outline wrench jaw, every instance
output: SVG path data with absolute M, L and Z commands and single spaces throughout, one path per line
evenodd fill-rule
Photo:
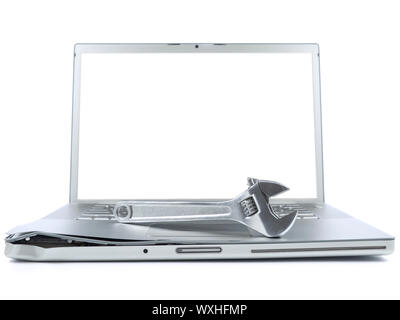
M 258 214 L 246 218 L 246 225 L 250 228 L 267 237 L 274 238 L 280 237 L 287 233 L 295 223 L 297 216 L 297 211 L 294 211 L 281 218 L 276 218 L 272 212 L 263 211 Z
M 249 188 L 250 188 L 255 185 L 258 185 L 263 195 L 269 200 L 270 197 L 275 196 L 279 194 L 288 190 L 290 189 L 278 182 L 266 180 L 261 180 L 253 178 L 247 178 L 247 180 Z
M 239 197 L 239 200 L 245 198 L 245 200 L 241 200 L 240 202 L 243 208 L 242 203 L 252 198 L 255 202 L 258 208 L 257 212 L 251 215 L 247 215 L 245 211 L 241 210 L 244 214 L 243 218 L 248 226 L 249 227 L 267 237 L 280 237 L 289 231 L 296 221 L 297 215 L 297 211 L 293 211 L 281 218 L 275 213 L 269 202 L 269 198 L 288 190 L 288 188 L 281 184 L 276 182 L 264 180 L 260 180 L 252 178 L 248 178 L 249 189 L 243 195 Z

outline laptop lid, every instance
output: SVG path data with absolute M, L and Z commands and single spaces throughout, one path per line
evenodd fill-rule
M 105 202 L 124 199 L 151 199 L 230 198 L 244 190 L 247 176 L 278 181 L 291 189 L 272 202 L 293 202 L 320 203 L 324 202 L 319 69 L 319 49 L 317 44 L 174 44 L 76 44 L 74 52 L 74 71 L 70 193 L 70 202 Z

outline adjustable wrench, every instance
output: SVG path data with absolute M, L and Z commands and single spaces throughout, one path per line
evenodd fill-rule
M 232 220 L 245 225 L 249 228 L 267 237 L 279 237 L 285 234 L 293 225 L 297 216 L 297 211 L 292 211 L 280 218 L 274 211 L 269 202 L 269 198 L 289 189 L 278 182 L 248 178 L 248 189 L 233 199 L 220 201 L 183 201 L 143 200 L 121 201 L 116 203 L 112 213 L 120 223 L 146 224 L 155 223 L 178 222 L 217 221 Z

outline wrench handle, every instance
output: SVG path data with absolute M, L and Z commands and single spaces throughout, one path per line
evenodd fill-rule
M 157 201 L 131 201 L 129 202 L 117 203 L 113 212 L 119 222 L 128 223 L 144 223 L 167 222 L 203 221 L 206 220 L 220 220 L 225 218 L 229 219 L 231 215 L 231 208 L 228 206 L 218 202 L 207 202 L 203 203 L 187 202 L 182 202 L 176 203 Z

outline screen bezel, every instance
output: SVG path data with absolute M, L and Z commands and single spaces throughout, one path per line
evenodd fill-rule
M 170 43 L 168 44 L 76 44 L 74 48 L 73 98 L 72 117 L 71 142 L 70 183 L 70 189 L 69 202 L 72 203 L 102 202 L 107 203 L 125 199 L 104 199 L 100 200 L 82 199 L 78 199 L 79 130 L 80 108 L 81 64 L 81 58 L 83 53 L 185 53 L 237 53 L 241 52 L 252 53 L 310 53 L 312 58 L 313 99 L 314 109 L 314 128 L 315 142 L 316 170 L 316 188 L 317 194 L 316 198 L 299 198 L 271 199 L 271 202 L 282 203 L 311 203 L 322 204 L 324 200 L 323 165 L 322 138 L 321 104 L 320 97 L 320 80 L 319 57 L 319 48 L 318 44 L 235 44 L 231 43 L 227 44 L 223 43 Z

